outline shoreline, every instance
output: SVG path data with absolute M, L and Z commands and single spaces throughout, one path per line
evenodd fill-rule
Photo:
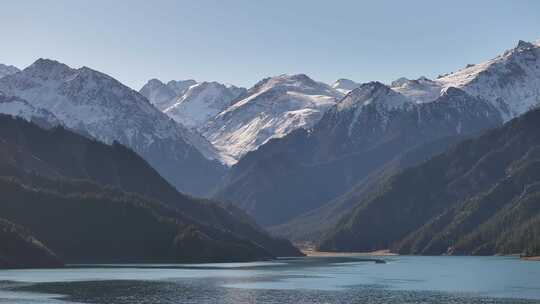
M 530 261 L 540 261 L 540 256 L 533 256 L 529 257 L 522 257 L 519 259 Z
M 376 256 L 397 256 L 398 254 L 389 252 L 391 250 L 381 250 L 370 252 L 332 252 L 318 251 L 311 249 L 302 249 L 301 252 L 305 254 L 306 257 L 342 257 L 365 256 L 369 257 Z

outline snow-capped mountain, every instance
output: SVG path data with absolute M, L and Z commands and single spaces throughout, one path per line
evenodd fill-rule
M 257 148 L 265 143 L 270 139 L 282 137 L 299 128 L 310 128 L 319 120 L 327 109 L 335 104 L 338 99 L 342 97 L 342 93 L 325 84 L 317 82 L 302 74 L 296 75 L 282 75 L 262 80 L 249 90 L 240 98 L 210 121 L 205 126 L 200 128 L 201 133 L 223 153 L 231 156 L 236 160 L 240 159 L 244 154 Z
M 246 89 L 229 85 L 225 85 L 215 82 L 202 82 L 193 85 L 188 88 L 169 106 L 162 111 L 176 121 L 181 123 L 186 126 L 192 128 L 199 128 L 205 125 L 212 118 L 231 105 L 231 102 L 246 92 Z
M 465 136 L 498 126 L 504 122 L 540 104 L 540 44 L 520 41 L 516 47 L 495 58 L 431 80 L 424 77 L 414 80 L 403 78 L 396 80 L 389 86 L 376 82 L 366 83 L 351 91 L 324 115 L 311 129 L 292 133 L 280 139 L 272 141 L 243 157 L 227 175 L 216 193 L 216 197 L 236 202 L 250 212 L 262 223 L 271 225 L 279 223 L 331 201 L 364 178 L 376 173 L 407 151 L 415 151 L 424 156 L 406 163 L 415 164 L 432 155 L 453 138 Z
M 472 95 L 481 97 L 489 101 L 500 110 L 506 121 L 540 105 L 540 44 L 519 41 L 518 45 L 495 58 L 479 64 L 468 67 L 435 80 L 444 88 L 451 87 L 460 88 Z
M 341 78 L 336 81 L 332 84 L 332 88 L 342 93 L 342 94 L 346 94 L 355 89 L 359 87 L 361 84 L 348 79 Z
M 0 92 L 0 113 L 3 114 L 20 117 L 28 121 L 33 122 L 43 127 L 51 127 L 61 125 L 61 122 L 50 112 L 45 109 L 37 108 L 32 105 L 26 101 L 22 99 L 15 96 L 6 96 L 4 93 Z
M 3 64 L 0 63 L 0 78 L 1 78 L 8 75 L 14 74 L 20 71 L 17 67 L 11 65 L 7 65 Z
M 441 76 L 433 81 L 423 77 L 416 80 L 409 80 L 403 77 L 392 83 L 392 89 L 406 96 L 415 102 L 421 103 L 434 101 L 446 89 L 450 87 L 459 88 L 474 96 L 480 97 L 490 102 L 499 109 L 504 120 L 508 120 L 540 105 L 540 42 L 532 43 L 520 41 L 517 46 L 490 60 L 476 65 L 470 65 L 456 72 Z
M 469 65 L 465 68 L 456 72 L 442 76 L 434 80 L 423 77 L 412 80 L 403 77 L 395 81 L 388 87 L 399 95 L 373 96 L 385 108 L 393 105 L 430 103 L 438 100 L 450 88 L 458 88 L 473 96 L 489 102 L 498 109 L 504 121 L 515 117 L 540 104 L 540 42 L 532 43 L 520 41 L 516 47 L 495 58 L 476 65 Z M 274 101 L 292 98 L 293 94 L 283 93 L 289 89 L 280 90 L 272 87 L 295 87 L 283 80 L 290 76 L 285 75 L 267 79 L 256 85 L 240 100 L 235 101 L 234 105 L 224 110 L 200 130 L 219 150 L 238 159 L 247 152 L 255 149 L 272 138 L 281 137 L 298 128 L 308 128 L 314 125 L 332 102 L 323 102 L 319 108 L 316 101 L 310 105 L 295 103 L 291 110 L 283 103 Z M 335 98 L 336 94 L 348 94 L 363 86 L 364 89 L 354 92 L 356 100 L 361 100 L 362 91 L 370 87 L 347 79 L 339 79 L 330 87 L 323 85 L 317 93 L 310 92 L 305 95 L 331 96 Z M 337 108 L 344 107 L 351 98 L 346 97 Z M 368 98 L 363 103 L 369 103 L 374 100 Z M 299 83 L 296 79 L 289 83 Z M 332 92 L 328 93 L 329 88 Z
M 220 164 L 207 158 L 218 159 L 214 149 L 205 139 L 170 119 L 152 105 L 145 97 L 109 76 L 86 67 L 75 69 L 53 60 L 40 59 L 19 73 L 0 78 L 0 89 L 6 96 L 16 96 L 27 101 L 35 108 L 47 110 L 55 115 L 64 126 L 80 133 L 89 135 L 106 143 L 119 142 L 135 150 L 148 161 L 166 178 L 180 190 L 196 194 L 203 194 L 221 173 L 223 169 Z
M 187 79 L 189 80 L 172 80 L 167 83 L 167 87 L 168 87 L 174 91 L 177 96 L 182 94 L 191 86 L 197 84 L 196 80 L 191 79 Z
M 246 93 L 246 89 L 231 85 L 227 85 L 216 82 L 198 82 L 191 80 L 170 81 L 166 84 L 156 79 L 152 79 L 140 89 L 140 93 L 148 98 L 150 102 L 163 112 L 176 121 L 189 128 L 199 129 L 204 126 L 207 122 L 229 106 L 233 100 Z
M 376 114 L 383 118 L 388 117 L 387 113 L 393 110 L 404 108 L 411 102 L 403 95 L 392 90 L 387 86 L 379 82 L 369 82 L 361 85 L 352 91 L 343 98 L 332 111 L 339 112 L 352 112 L 352 120 L 348 128 L 347 134 L 351 136 L 353 131 L 357 126 L 362 113 L 366 108 L 367 106 L 371 106 L 371 108 L 374 112 L 370 113 L 371 117 Z M 382 119 L 380 127 L 384 127 L 383 124 L 387 123 L 388 119 Z
M 422 155 L 431 156 L 437 149 L 432 149 L 431 143 L 456 136 L 462 136 L 500 125 L 503 121 L 498 110 L 487 101 L 470 95 L 461 89 L 447 88 L 435 101 L 427 103 L 416 103 L 404 95 L 379 82 L 369 82 L 362 85 L 349 93 L 334 106 L 330 108 L 312 128 L 304 131 L 300 130 L 266 144 L 242 158 L 227 175 L 216 193 L 217 198 L 235 202 L 248 211 L 264 225 L 280 224 L 296 216 L 314 209 L 342 194 L 360 181 L 411 149 L 422 149 Z
M 144 96 L 157 108 L 162 111 L 171 106 L 179 96 L 180 96 L 191 86 L 196 84 L 196 80 L 190 80 L 170 81 L 166 84 L 157 79 L 151 79 L 141 88 L 139 92 Z
M 396 92 L 387 86 L 379 82 L 371 82 L 362 84 L 356 89 L 352 91 L 341 100 L 337 105 L 336 109 L 340 111 L 353 108 L 360 109 L 370 104 L 374 104 L 379 109 L 390 109 L 400 108 L 411 101 L 403 95 Z
M 413 102 L 418 103 L 422 103 L 434 101 L 436 99 L 440 96 L 442 89 L 441 85 L 438 83 L 425 77 L 421 77 L 415 80 L 411 80 L 403 77 L 392 82 L 391 86 L 394 91 L 398 92 L 407 97 Z
M 441 137 L 474 132 L 502 122 L 501 117 L 494 106 L 482 99 L 471 95 L 460 89 L 454 88 L 446 88 L 437 99 L 430 103 L 416 103 L 404 95 L 379 82 L 364 83 L 358 88 L 352 91 L 334 107 L 330 109 L 309 135 L 318 138 L 316 146 L 323 145 L 325 147 L 312 155 L 322 161 L 332 155 L 355 153 L 376 149 L 379 145 L 383 146 L 393 141 L 401 142 L 407 145 Z M 385 151 L 385 153 L 398 153 L 396 152 Z

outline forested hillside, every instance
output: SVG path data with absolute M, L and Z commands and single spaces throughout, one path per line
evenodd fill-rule
M 467 140 L 444 153 L 424 163 L 389 178 L 374 194 L 359 202 L 353 212 L 344 218 L 325 236 L 320 244 L 320 249 L 343 251 L 365 251 L 386 248 L 391 248 L 397 252 L 413 254 L 471 254 L 522 253 L 530 255 L 539 253 L 540 235 L 540 190 L 538 186 L 540 181 L 540 110 L 534 110 L 502 126 L 475 139 Z

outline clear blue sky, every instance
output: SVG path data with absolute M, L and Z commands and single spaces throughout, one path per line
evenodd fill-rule
M 391 1 L 370 1 L 264 0 L 122 1 L 75 1 L 13 0 L 0 3 L 0 62 L 24 68 L 40 57 L 55 59 L 76 67 L 85 65 L 109 74 L 137 90 L 150 78 L 155 77 L 164 80 L 194 78 L 198 80 L 215 80 L 249 87 L 261 78 L 282 73 L 305 73 L 318 80 L 329 82 L 341 77 L 363 82 L 373 80 L 388 82 L 402 76 L 413 78 L 423 75 L 430 77 L 490 58 L 515 44 L 520 39 L 532 41 L 540 38 L 540 0 L 513 0 Z

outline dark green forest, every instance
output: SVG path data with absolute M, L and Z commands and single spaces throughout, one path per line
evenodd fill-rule
M 384 180 L 377 189 L 366 198 L 358 202 L 352 213 L 343 217 L 333 229 L 325 235 L 319 245 L 319 249 L 345 251 L 366 251 L 389 248 L 403 254 L 472 254 L 476 255 L 511 254 L 536 255 L 540 254 L 540 137 L 540 110 L 533 110 L 501 127 L 488 132 L 477 138 L 466 140 L 447 151 L 417 166 L 405 170 Z
M 302 255 L 290 242 L 272 237 L 257 225 L 241 210 L 233 206 L 182 194 L 163 179 L 158 173 L 133 151 L 117 143 L 107 145 L 59 127 L 47 130 L 26 121 L 6 116 L 0 116 L 0 191 L 2 198 L 0 205 L 0 213 L 3 218 L 23 227 L 65 262 L 128 262 L 165 261 L 169 262 L 214 261 L 243 261 L 273 258 L 279 256 L 297 256 Z

